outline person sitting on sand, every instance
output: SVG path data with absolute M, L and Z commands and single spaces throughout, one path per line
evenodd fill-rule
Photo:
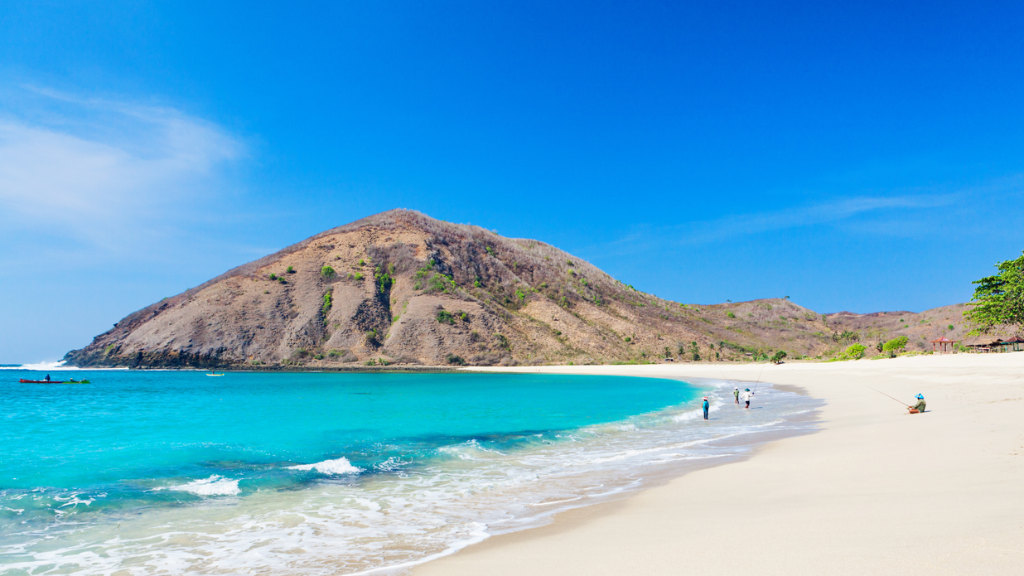
M 913 406 L 908 406 L 909 413 L 912 414 L 923 413 L 926 408 L 926 403 L 922 394 L 918 394 L 916 397 L 919 401 Z
M 708 421 L 709 417 L 708 415 L 709 413 L 709 401 L 707 396 L 704 396 L 702 405 L 703 411 L 703 419 Z
M 738 404 L 739 404 L 739 397 L 740 393 L 738 388 L 734 388 L 734 393 L 735 403 Z
M 751 399 L 753 395 L 749 388 L 746 388 L 742 396 L 745 403 L 745 409 L 749 409 Z

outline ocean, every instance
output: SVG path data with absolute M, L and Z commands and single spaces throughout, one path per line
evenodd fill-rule
M 39 379 L 43 372 L 3 368 L 0 383 L 0 574 L 347 574 L 398 571 L 497 534 L 539 525 L 557 511 L 614 498 L 686 469 L 741 457 L 766 438 L 810 432 L 815 400 L 760 384 L 751 411 L 733 405 L 732 383 L 609 376 L 470 373 L 228 373 L 217 378 L 195 371 L 52 371 L 53 379 L 88 378 L 91 384 L 19 384 L 18 378 Z M 705 394 L 712 400 L 711 421 L 703 421 L 698 403 Z

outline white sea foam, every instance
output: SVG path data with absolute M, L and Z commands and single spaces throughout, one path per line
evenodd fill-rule
M 0 370 L 40 371 L 49 372 L 79 371 L 102 370 L 128 370 L 128 368 L 81 368 L 73 366 L 66 366 L 64 361 L 44 361 L 44 362 L 16 365 L 0 366 Z
M 213 475 L 206 479 L 196 480 L 183 485 L 172 486 L 167 489 L 174 491 L 182 491 L 202 496 L 236 495 L 240 493 L 239 483 L 239 479 L 230 479 L 224 478 L 218 475 Z
M 292 466 L 287 467 L 288 469 L 306 471 L 314 470 L 322 474 L 333 475 L 358 474 L 364 469 L 352 465 L 347 458 L 341 457 L 341 458 L 309 464 Z

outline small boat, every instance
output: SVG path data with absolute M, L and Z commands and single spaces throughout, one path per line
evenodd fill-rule
M 223 373 L 218 374 L 216 373 L 208 373 L 210 374 L 206 374 L 206 376 L 214 377 L 218 377 L 226 375 Z
M 47 384 L 60 384 L 64 381 L 44 380 L 35 380 L 19 379 L 19 383 Z

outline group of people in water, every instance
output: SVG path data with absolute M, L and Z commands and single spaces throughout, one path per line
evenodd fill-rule
M 742 399 L 745 404 L 743 409 L 749 409 L 751 400 L 754 394 L 748 387 L 741 393 L 738 388 L 734 388 L 734 395 L 735 403 L 738 405 Z M 710 405 L 708 396 L 704 396 L 702 404 L 703 414 L 704 420 L 709 420 L 709 409 Z
M 741 400 L 744 402 L 744 409 L 749 409 L 751 400 L 754 394 L 748 387 L 741 393 L 738 387 L 733 390 L 735 402 L 738 406 Z M 917 414 L 925 412 L 926 408 L 926 403 L 923 395 L 919 393 L 916 397 L 918 401 L 914 406 L 906 406 L 910 414 Z M 709 411 L 710 405 L 708 396 L 704 396 L 702 401 L 703 417 L 704 420 L 709 420 Z

